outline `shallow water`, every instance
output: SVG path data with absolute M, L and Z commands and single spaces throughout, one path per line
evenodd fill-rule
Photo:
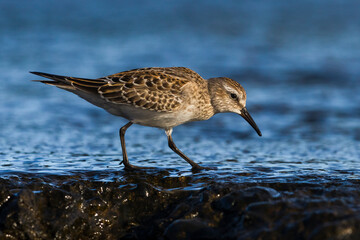
M 28 187 L 35 191 L 36 187 L 26 185 L 27 181 L 44 181 L 55 188 L 67 185 L 67 180 L 112 183 L 128 188 L 126 174 L 120 165 L 121 153 L 118 130 L 126 121 L 108 114 L 70 93 L 29 80 L 38 79 L 27 71 L 37 71 L 93 78 L 133 68 L 155 66 L 183 66 L 190 67 L 204 77 L 226 76 L 235 79 L 245 87 L 248 96 L 247 107 L 264 135 L 260 138 L 244 120 L 235 114 L 220 114 L 207 121 L 189 123 L 174 129 L 173 138 L 178 147 L 200 165 L 217 167 L 219 170 L 193 173 L 189 165 L 167 147 L 166 136 L 162 130 L 133 125 L 126 134 L 128 155 L 132 164 L 157 168 L 130 181 L 135 184 L 144 180 L 154 188 L 170 192 L 183 191 L 198 191 L 214 184 L 254 184 L 267 187 L 271 184 L 287 183 L 290 189 L 301 184 L 318 184 L 345 187 L 352 184 L 358 189 L 360 150 L 360 70 L 360 32 L 359 3 L 355 1 L 333 1 L 324 7 L 322 1 L 288 1 L 232 2 L 226 5 L 215 1 L 200 1 L 195 5 L 190 1 L 157 4 L 141 1 L 122 3 L 116 1 L 92 3 L 81 1 L 44 2 L 36 1 L 6 1 L 0 2 L 0 114 L 0 176 L 8 190 Z M 329 202 L 332 197 L 324 196 Z

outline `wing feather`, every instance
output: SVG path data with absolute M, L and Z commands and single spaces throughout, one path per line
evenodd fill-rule
M 104 78 L 110 82 L 98 88 L 98 91 L 102 98 L 109 102 L 116 103 L 125 103 L 145 109 L 161 112 L 170 112 L 180 107 L 183 101 L 182 98 L 182 89 L 189 81 L 188 77 L 184 74 L 179 74 L 171 68 L 146 68 L 144 69 L 137 69 L 119 73 L 104 77 Z
M 163 112 L 171 112 L 180 107 L 183 102 L 183 87 L 191 81 L 205 81 L 197 73 L 187 68 L 181 67 L 172 67 L 168 68 L 147 68 L 135 69 L 119 73 L 96 79 L 92 79 L 72 77 L 63 76 L 38 72 L 31 72 L 34 74 L 54 80 L 55 81 L 41 81 L 44 83 L 56 86 L 75 93 L 79 91 L 97 95 L 109 102 L 116 104 L 128 104 L 137 107 L 154 111 Z

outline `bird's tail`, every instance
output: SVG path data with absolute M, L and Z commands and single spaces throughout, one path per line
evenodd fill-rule
M 74 91 L 78 90 L 86 92 L 92 92 L 97 91 L 97 89 L 105 84 L 106 84 L 106 82 L 100 79 L 92 79 L 80 78 L 57 75 L 39 72 L 30 72 L 30 73 L 47 78 L 52 79 L 52 81 L 46 80 L 32 80 L 36 82 L 41 82 L 45 84 L 51 85 L 70 91 Z

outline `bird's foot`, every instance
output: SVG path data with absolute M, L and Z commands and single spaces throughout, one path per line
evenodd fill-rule
M 217 170 L 217 168 L 215 167 L 205 167 L 198 165 L 197 166 L 193 166 L 192 169 L 192 171 L 197 172 L 201 171 L 202 170 Z
M 125 171 L 139 171 L 149 169 L 155 169 L 152 167 L 141 167 L 129 164 L 125 164 L 127 165 L 123 164 L 125 165 L 124 168 Z

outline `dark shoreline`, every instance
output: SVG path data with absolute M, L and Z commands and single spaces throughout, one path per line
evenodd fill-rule
M 276 239 L 360 239 L 360 233 L 360 190 L 358 180 L 326 179 L 322 176 L 309 176 L 309 178 L 319 179 L 318 183 L 291 179 L 277 179 L 246 183 L 230 182 L 207 173 L 196 175 L 173 177 L 166 171 L 132 173 L 120 172 L 80 172 L 67 175 L 57 175 L 18 173 L 0 177 L 0 202 L 0 239 L 78 239 L 82 238 L 97 239 Z

